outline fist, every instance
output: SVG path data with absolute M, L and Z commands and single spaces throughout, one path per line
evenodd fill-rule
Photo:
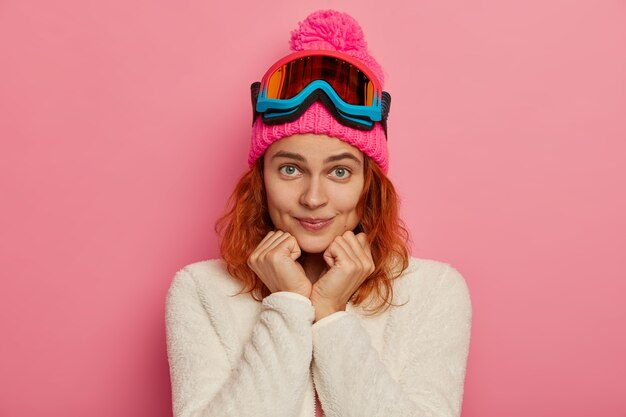
M 301 250 L 295 238 L 289 233 L 278 230 L 276 231 L 270 231 L 258 245 L 248 258 L 247 264 L 257 275 L 269 289 L 272 293 L 280 291 L 285 291 L 297 293 L 309 298 L 311 293 L 312 286 L 301 265 L 296 261 L 301 255 Z
M 374 272 L 375 267 L 367 237 L 363 232 L 355 236 L 352 231 L 348 231 L 336 237 L 324 253 L 323 257 L 329 269 L 315 284 L 312 289 L 311 299 L 316 311 L 316 321 L 337 311 L 345 310 L 346 305 L 352 296 L 365 280 L 369 276 Z

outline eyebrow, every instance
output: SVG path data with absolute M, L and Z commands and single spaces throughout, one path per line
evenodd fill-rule
M 285 158 L 292 159 L 304 162 L 307 160 L 300 154 L 284 151 L 280 151 L 273 155 L 271 159 L 273 160 L 276 158 Z
M 361 162 L 356 156 L 349 152 L 345 152 L 340 154 L 334 155 L 327 158 L 323 161 L 324 163 L 333 162 L 345 159 L 350 159 L 356 162 L 361 166 Z M 280 158 L 286 158 L 295 160 L 303 162 L 306 162 L 306 159 L 303 155 L 296 153 L 284 151 L 280 151 L 273 155 L 271 159 Z

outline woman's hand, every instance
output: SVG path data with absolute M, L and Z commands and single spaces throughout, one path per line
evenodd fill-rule
M 309 298 L 311 293 L 311 283 L 307 277 L 301 265 L 296 260 L 301 256 L 301 250 L 295 238 L 291 234 L 278 230 L 269 232 L 248 258 L 247 264 L 259 277 L 269 289 L 272 293 L 280 291 L 287 291 L 297 293 Z
M 347 303 L 366 278 L 374 272 L 375 267 L 370 248 L 365 233 L 359 233 L 356 237 L 352 231 L 347 231 L 342 236 L 337 236 L 326 250 L 323 256 L 329 268 L 312 287 L 310 299 L 315 309 L 316 321 L 328 315 L 338 311 L 344 311 Z

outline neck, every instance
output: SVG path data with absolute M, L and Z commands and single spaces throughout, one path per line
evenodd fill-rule
M 322 274 L 326 271 L 327 267 L 326 263 L 323 258 L 323 253 L 315 254 L 317 253 L 303 253 L 298 260 L 302 266 L 307 277 L 313 285 L 317 281 Z

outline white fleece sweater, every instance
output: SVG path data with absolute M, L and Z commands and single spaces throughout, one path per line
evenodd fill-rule
M 314 310 L 308 298 L 291 292 L 275 292 L 259 303 L 246 293 L 234 296 L 242 286 L 227 273 L 223 260 L 210 260 L 190 264 L 176 273 L 167 295 L 166 308 L 167 347 L 171 378 L 174 416 L 182 417 L 314 417 L 316 391 L 326 417 L 456 417 L 460 414 L 469 344 L 472 311 L 468 288 L 461 274 L 447 263 L 411 257 L 409 266 L 394 283 L 394 304 L 403 304 L 375 316 L 364 316 L 361 308 L 348 304 L 345 312 L 337 312 L 313 324 Z

